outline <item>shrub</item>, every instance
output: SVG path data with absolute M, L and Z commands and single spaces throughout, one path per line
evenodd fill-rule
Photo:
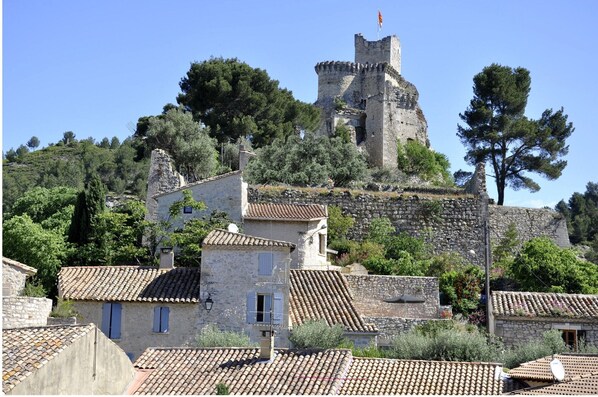
M 366 347 L 361 348 L 353 347 L 352 350 L 352 355 L 355 357 L 360 357 L 379 358 L 383 358 L 388 357 L 384 350 L 382 350 L 373 344 L 371 344 Z
M 44 287 L 36 281 L 32 282 L 27 281 L 25 285 L 23 290 L 21 292 L 21 296 L 34 297 L 46 297 L 46 291 Z
M 350 216 L 346 216 L 342 214 L 341 208 L 334 206 L 328 206 L 328 237 L 331 242 L 339 240 L 346 239 L 348 231 L 352 228 L 355 222 L 354 218 Z
M 229 388 L 226 384 L 222 383 L 218 383 L 216 386 L 216 395 L 230 395 Z
M 337 324 L 333 326 L 329 326 L 324 319 L 318 320 L 310 320 L 296 327 L 294 327 L 289 338 L 294 347 L 306 349 L 312 348 L 317 349 L 326 349 L 337 348 L 346 343 L 344 336 L 343 338 L 344 330 L 343 325 Z
M 74 317 L 78 316 L 78 312 L 74 309 L 73 302 L 69 300 L 65 300 L 61 298 L 58 298 L 57 303 L 50 314 L 50 317 L 66 318 L 70 317 Z
M 390 355 L 395 358 L 409 359 L 453 361 L 495 361 L 499 355 L 499 350 L 501 346 L 494 341 L 490 342 L 486 336 L 476 330 L 469 331 L 455 329 L 457 328 L 442 329 L 442 326 L 438 326 L 438 328 L 430 332 L 425 333 L 414 329 L 404 334 L 398 336 L 393 341 Z
M 397 160 L 399 170 L 404 172 L 409 175 L 416 175 L 425 180 L 430 181 L 436 184 L 447 185 L 454 185 L 450 171 L 450 164 L 446 156 L 440 153 L 437 153 L 418 142 L 414 141 L 410 141 L 405 144 L 397 143 L 397 149 L 398 153 Z
M 462 270 L 453 270 L 442 274 L 439 280 L 439 289 L 445 296 L 453 307 L 453 310 L 458 313 L 468 314 L 478 307 L 484 279 L 484 271 L 477 267 L 472 265 Z
M 568 349 L 562 338 L 560 330 L 552 330 L 544 332 L 542 339 L 524 343 L 516 346 L 504 352 L 502 360 L 506 368 L 514 368 L 525 362 L 532 361 L 550 355 L 567 351 Z
M 251 347 L 256 345 L 251 342 L 248 336 L 242 333 L 230 331 L 220 331 L 215 324 L 210 324 L 203 328 L 196 338 L 196 343 L 198 347 Z

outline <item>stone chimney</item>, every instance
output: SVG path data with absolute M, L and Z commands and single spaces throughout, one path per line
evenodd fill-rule
M 244 170 L 248 163 L 251 158 L 251 157 L 255 156 L 255 153 L 246 150 L 244 145 L 242 143 L 239 147 L 239 170 L 242 171 Z
M 162 269 L 173 269 L 174 267 L 174 253 L 172 249 L 172 248 L 167 247 L 163 247 L 162 249 L 161 247 L 160 259 L 159 268 Z
M 259 360 L 270 360 L 274 358 L 274 334 L 275 334 L 274 330 L 262 330 L 261 333 L 260 343 Z

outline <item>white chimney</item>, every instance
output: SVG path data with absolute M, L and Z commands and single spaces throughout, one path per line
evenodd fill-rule
M 274 330 L 261 330 L 260 346 L 259 359 L 262 360 L 269 360 L 273 359 L 274 355 Z
M 163 247 L 162 249 L 161 247 L 160 259 L 159 268 L 162 269 L 173 269 L 174 267 L 174 253 L 172 247 Z

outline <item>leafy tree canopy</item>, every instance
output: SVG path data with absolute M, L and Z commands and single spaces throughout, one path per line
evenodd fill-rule
M 329 179 L 337 186 L 346 186 L 352 181 L 358 180 L 365 175 L 366 167 L 366 162 L 353 144 L 343 142 L 341 138 L 318 137 L 310 133 L 306 133 L 303 138 L 296 135 L 290 136 L 286 139 L 276 139 L 271 145 L 258 149 L 256 158 L 252 159 L 246 169 L 247 178 L 250 183 L 262 184 L 283 183 L 291 185 L 306 186 L 322 185 L 327 184 Z
M 472 165 L 481 162 L 489 163 L 496 182 L 498 194 L 497 204 L 501 206 L 504 202 L 505 187 L 509 186 L 516 190 L 523 188 L 536 192 L 541 187 L 525 174 L 528 172 L 537 173 L 551 180 L 559 178 L 567 162 L 561 158 L 569 152 L 566 140 L 574 130 L 562 108 L 555 112 L 551 109 L 545 110 L 539 120 L 529 119 L 524 114 L 530 90 L 531 80 L 528 69 L 519 67 L 514 69 L 496 64 L 492 64 L 474 77 L 474 96 L 465 112 L 459 115 L 466 126 L 458 125 L 458 136 L 467 149 L 465 160 Z
M 524 244 L 522 249 L 511 265 L 510 272 L 513 278 L 517 280 L 523 291 L 551 292 L 578 293 L 594 294 L 598 293 L 598 265 L 578 259 L 572 250 L 560 248 L 556 244 L 546 237 L 532 239 Z
M 266 71 L 252 67 L 236 59 L 213 58 L 206 61 L 192 63 L 190 69 L 180 82 L 181 93 L 177 96 L 177 102 L 193 113 L 194 118 L 209 127 L 212 135 L 220 142 L 233 142 L 242 137 L 250 138 L 256 148 L 273 142 L 275 138 L 284 138 L 294 134 L 299 130 L 314 130 L 319 122 L 319 111 L 312 105 L 295 100 L 289 90 L 279 88 L 278 81 L 270 79 Z

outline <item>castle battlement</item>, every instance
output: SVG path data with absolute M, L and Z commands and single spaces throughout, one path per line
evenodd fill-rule
M 316 104 L 324 110 L 325 118 L 318 132 L 325 135 L 333 135 L 340 125 L 348 128 L 351 139 L 354 143 L 367 152 L 372 165 L 396 167 L 397 161 L 397 141 L 404 142 L 413 140 L 429 146 L 427 134 L 427 123 L 418 103 L 419 94 L 415 86 L 403 78 L 400 72 L 401 66 L 401 52 L 399 38 L 393 35 L 376 41 L 368 41 L 360 34 L 355 34 L 355 62 L 341 61 L 328 61 L 320 62 L 315 65 L 315 71 L 318 76 L 318 98 Z M 337 98 L 341 99 L 344 105 L 338 106 Z

